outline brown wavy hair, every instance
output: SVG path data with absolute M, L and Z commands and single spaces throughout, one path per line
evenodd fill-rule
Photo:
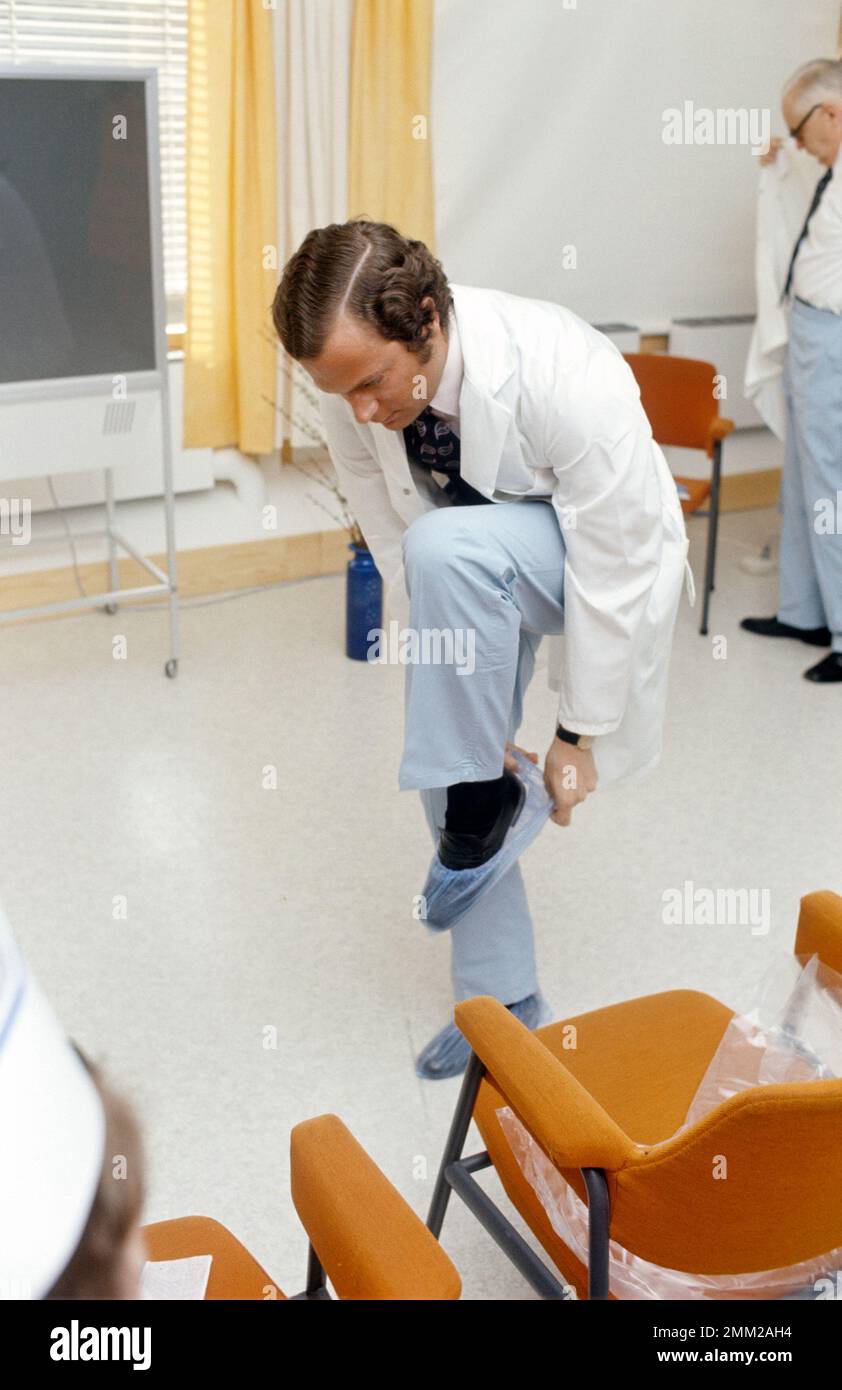
M 393 225 L 356 218 L 341 224 L 336 223 L 310 231 L 284 268 L 272 305 L 272 316 L 279 340 L 294 360 L 318 358 L 341 311 L 371 325 L 384 339 L 401 341 L 424 365 L 433 351 L 426 341 L 433 321 L 430 305 L 421 307 L 421 300 L 431 296 L 445 332 L 454 300 L 442 266 L 422 241 L 406 239 Z
M 77 1044 L 73 1043 L 74 1048 L 89 1072 L 102 1100 L 106 1123 L 105 1154 L 99 1182 L 85 1227 L 76 1249 L 56 1282 L 44 1296 L 48 1300 L 113 1299 L 125 1296 L 119 1281 L 121 1253 L 134 1228 L 139 1222 L 145 1194 L 144 1157 L 140 1127 L 134 1112 L 126 1100 L 110 1087 L 99 1067 L 88 1058 Z M 127 1159 L 127 1176 L 119 1181 L 112 1176 L 112 1157 L 119 1154 Z

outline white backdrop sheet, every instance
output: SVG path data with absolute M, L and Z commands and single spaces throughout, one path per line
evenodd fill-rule
M 753 311 L 757 162 L 746 145 L 667 145 L 662 138 L 665 109 L 770 108 L 772 132 L 783 133 L 780 87 L 797 65 L 814 57 L 835 56 L 840 14 L 839 0 L 580 0 L 572 9 L 562 0 L 436 0 L 432 103 L 438 254 L 450 279 L 563 303 L 592 322 L 624 320 L 654 330 L 673 317 Z M 565 247 L 576 247 L 576 268 L 565 268 Z

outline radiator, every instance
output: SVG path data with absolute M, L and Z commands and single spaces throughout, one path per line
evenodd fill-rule
M 612 340 L 622 353 L 637 353 L 639 349 L 640 333 L 639 327 L 619 322 L 593 324 L 592 326 Z
M 210 448 L 184 448 L 182 444 L 183 428 L 183 362 L 181 353 L 169 355 L 168 366 L 170 390 L 173 491 L 180 493 L 214 488 L 214 450 Z M 157 445 L 148 462 L 138 461 L 113 468 L 114 499 L 121 501 L 163 496 L 163 479 L 160 446 Z M 102 471 L 49 470 L 49 460 L 45 455 L 44 473 L 56 471 L 55 487 L 60 507 L 74 507 L 103 503 L 105 494 Z M 54 505 L 44 476 L 19 480 L 3 478 L 0 487 L 5 495 L 20 495 L 30 499 L 32 512 L 51 511 Z M 109 408 L 102 424 L 102 432 L 113 436 L 131 427 L 133 403 L 129 401 Z M 92 399 L 86 404 L 98 421 L 102 415 L 102 401 Z

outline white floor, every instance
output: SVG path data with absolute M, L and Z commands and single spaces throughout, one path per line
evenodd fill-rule
M 430 939 L 410 914 L 432 851 L 418 796 L 396 788 L 402 733 L 402 668 L 350 662 L 343 653 L 343 581 L 337 575 L 183 611 L 184 656 L 177 681 L 165 680 L 166 628 L 162 611 L 96 614 L 3 628 L 0 684 L 5 742 L 0 808 L 4 837 L 0 897 L 34 968 L 69 1030 L 137 1104 L 148 1139 L 150 1220 L 189 1213 L 213 1214 L 242 1238 L 290 1294 L 304 1285 L 306 1242 L 289 1196 L 289 1132 L 299 1120 L 328 1111 L 340 1115 L 420 1215 L 424 1217 L 460 1081 L 422 1082 L 414 1076 L 413 1056 L 451 1014 L 448 938 Z M 739 631 L 739 617 L 776 611 L 776 577 L 752 578 L 737 566 L 740 555 L 758 550 L 779 525 L 772 510 L 724 515 L 710 639 L 697 635 L 698 617 L 683 601 L 676 634 L 667 739 L 661 767 L 639 787 L 593 795 L 567 830 L 549 824 L 525 857 L 543 989 L 561 1017 L 642 993 L 687 986 L 708 990 L 735 1008 L 746 1007 L 772 955 L 791 950 L 800 894 L 822 887 L 842 892 L 841 686 L 815 687 L 800 673 L 825 653 L 797 643 L 764 641 Z M 532 1293 L 458 1201 L 452 1198 L 442 1236 L 463 1277 L 465 1299 L 532 1299 Z M 663 926 L 662 893 L 691 879 L 696 887 L 768 889 L 772 930 L 754 935 L 750 926 Z M 518 742 L 544 755 L 554 728 L 555 700 L 539 663 Z M 706 521 L 691 520 L 691 556 L 700 588 Z M 113 635 L 128 636 L 128 660 L 112 659 Z M 268 765 L 278 767 L 278 790 L 261 785 Z M 112 919 L 117 896 L 128 899 L 128 920 Z M 713 659 L 711 641 L 726 636 L 727 659 Z M 277 1050 L 262 1045 L 267 1028 L 277 1028 Z M 500 1197 L 493 1173 L 480 1180 Z

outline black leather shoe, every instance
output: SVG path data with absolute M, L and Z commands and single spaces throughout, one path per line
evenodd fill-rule
M 842 653 L 831 652 L 817 664 L 804 672 L 804 678 L 814 682 L 823 683 L 842 682 Z
M 519 777 L 506 768 L 503 774 L 506 780 L 501 808 L 492 827 L 484 836 L 442 829 L 438 847 L 438 858 L 445 867 L 456 870 L 478 867 L 488 861 L 499 851 L 510 828 L 516 823 L 526 798 L 526 787 Z
M 825 627 L 810 629 L 804 629 L 781 622 L 775 616 L 768 618 L 746 618 L 741 621 L 740 627 L 752 633 L 767 636 L 796 638 L 815 646 L 829 646 L 832 640 L 830 631 Z

